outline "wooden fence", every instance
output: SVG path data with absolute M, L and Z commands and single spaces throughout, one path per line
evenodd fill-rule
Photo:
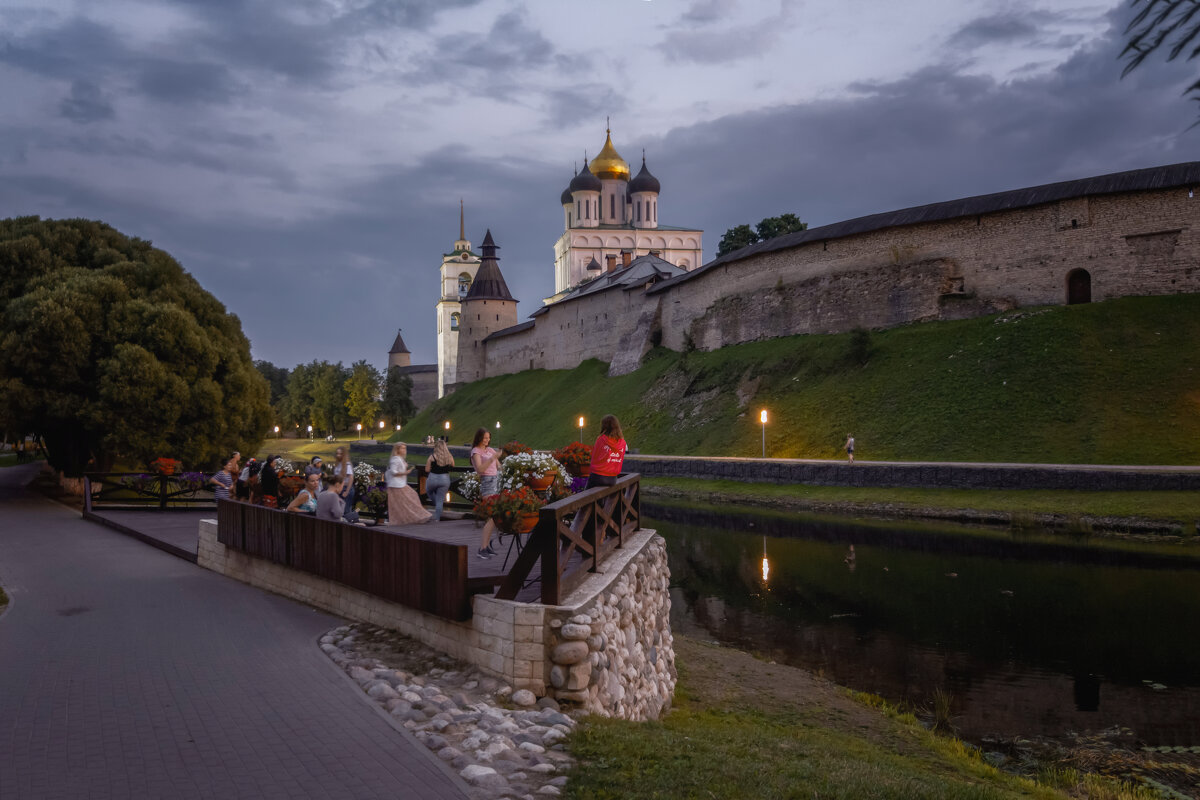
M 211 487 L 206 483 L 198 488 L 191 488 L 183 481 L 182 476 L 138 473 L 87 473 L 84 477 L 84 512 L 91 512 L 97 509 L 126 510 L 198 510 L 214 508 L 214 498 Z
M 331 521 L 233 501 L 217 501 L 218 539 L 227 547 L 304 572 L 323 577 L 406 606 L 453 620 L 469 619 L 468 547 Z
M 640 474 L 628 474 L 620 477 L 614 486 L 592 488 L 545 506 L 539 511 L 539 520 L 510 572 L 495 579 L 500 588 L 495 595 L 501 599 L 515 599 L 522 588 L 540 580 L 542 604 L 557 605 L 591 573 L 640 526 Z M 530 578 L 534 566 L 540 562 L 540 575 Z

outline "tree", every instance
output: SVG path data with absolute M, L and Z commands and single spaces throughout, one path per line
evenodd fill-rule
M 802 222 L 795 214 L 788 213 L 775 217 L 763 218 L 753 230 L 748 224 L 739 225 L 727 230 L 719 243 L 716 255 L 719 257 L 750 245 L 789 233 L 807 229 L 807 223 Z
M 759 238 L 747 223 L 728 229 L 725 233 L 719 243 L 716 254 L 718 257 L 758 242 Z
M 368 364 L 364 359 L 352 364 L 350 375 L 344 383 L 344 388 L 346 395 L 345 406 L 352 420 L 363 422 L 364 426 L 373 430 L 380 406 L 380 394 L 382 378 L 377 368 Z
M 284 395 L 281 401 L 279 409 L 283 422 L 288 425 L 297 425 L 303 428 L 315 424 L 313 391 L 313 387 L 317 366 L 317 361 L 307 365 L 303 364 L 298 365 L 290 371 Z
M 345 384 L 350 372 L 340 362 L 333 364 L 320 360 L 309 365 L 312 371 L 311 406 L 310 412 L 315 426 L 331 433 L 339 429 L 345 430 L 349 422 L 347 414 Z
M 1131 0 L 1131 7 L 1143 6 L 1126 27 L 1125 32 L 1129 37 L 1120 57 L 1128 59 L 1122 73 L 1122 78 L 1134 70 L 1152 53 L 1164 45 L 1168 47 L 1166 60 L 1171 61 L 1186 52 L 1186 60 L 1190 61 L 1200 55 L 1200 45 L 1196 42 L 1200 34 L 1200 4 L 1193 0 Z M 1185 88 L 1184 94 L 1200 94 L 1200 79 Z
M 28 217 L 0 221 L 0 418 L 13 429 L 38 433 L 46 444 L 49 464 L 70 476 L 80 475 L 88 466 L 104 472 L 119 460 L 138 465 L 161 455 L 177 458 L 194 467 L 214 465 L 232 450 L 252 451 L 261 441 L 269 420 L 268 387 L 252 365 L 248 342 L 238 321 L 168 254 L 99 222 L 78 219 L 57 221 Z
M 269 402 L 277 422 L 284 422 L 283 407 L 283 402 L 286 396 L 289 373 L 288 368 L 278 367 L 266 360 L 254 360 L 254 366 L 267 382 L 269 389 Z
M 413 386 L 411 378 L 402 372 L 400 367 L 393 366 L 388 369 L 384 387 L 380 413 L 386 419 L 394 420 L 397 424 L 405 425 L 416 412 L 416 408 L 412 398 L 412 390 Z

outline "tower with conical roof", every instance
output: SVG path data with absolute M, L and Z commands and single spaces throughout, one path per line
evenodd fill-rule
M 395 340 L 388 354 L 388 369 L 394 366 L 407 367 L 411 366 L 411 353 L 405 344 L 402 335 L 402 330 L 398 330 Z
M 460 231 L 452 252 L 443 254 L 440 271 L 441 291 L 436 311 L 437 317 L 437 397 L 445 396 L 447 386 L 453 385 L 457 380 L 457 366 L 459 331 L 461 323 L 461 301 L 467 294 L 480 266 L 480 257 L 471 250 L 471 242 L 465 239 L 465 212 L 460 199 Z
M 482 254 L 479 267 L 468 291 L 461 301 L 461 319 L 459 329 L 456 384 L 463 384 L 487 377 L 486 362 L 486 339 L 490 334 L 517 325 L 517 302 L 510 293 L 499 267 L 496 245 L 489 229 L 481 246 Z
M 568 289 L 597 274 L 589 264 L 627 264 L 638 256 L 652 254 L 688 271 L 703 263 L 702 230 L 664 225 L 659 222 L 658 201 L 662 184 L 648 169 L 644 150 L 640 172 L 632 178 L 630 166 L 613 145 L 611 131 L 608 126 L 605 143 L 595 158 L 585 161 L 583 169 L 576 172 L 559 199 L 564 215 L 565 231 L 555 245 L 555 295 L 545 302 L 552 302 L 565 294 Z

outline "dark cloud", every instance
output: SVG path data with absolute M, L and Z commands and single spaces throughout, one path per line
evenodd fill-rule
M 795 0 L 781 0 L 779 13 L 746 25 L 718 25 L 736 5 L 719 0 L 703 1 L 692 4 L 681 19 L 692 24 L 671 28 L 660 45 L 664 54 L 672 61 L 705 64 L 718 64 L 758 57 L 771 48 L 787 30 L 794 17 Z
M 569 88 L 546 91 L 544 109 L 547 122 L 552 127 L 564 127 L 576 125 L 582 120 L 597 120 L 606 115 L 619 114 L 627 109 L 627 102 L 624 96 L 617 93 L 612 87 L 597 83 L 582 83 Z
M 726 17 L 736 6 L 736 0 L 694 0 L 679 18 L 678 24 L 693 26 L 700 26 L 715 23 Z
M 988 44 L 1030 40 L 1039 34 L 1040 27 L 1029 13 L 1012 11 L 977 18 L 964 25 L 949 37 L 948 43 L 953 47 L 970 48 Z
M 77 80 L 72 83 L 69 95 L 63 99 L 59 106 L 61 116 L 78 123 L 89 123 L 112 118 L 116 115 L 113 106 L 96 85 L 86 80 Z
M 136 78 L 136 87 L 142 95 L 156 101 L 177 104 L 209 103 L 228 104 L 240 91 L 228 67 L 221 64 L 198 62 L 184 62 L 156 59 L 141 61 Z

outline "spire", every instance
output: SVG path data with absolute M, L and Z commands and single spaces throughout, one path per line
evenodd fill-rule
M 409 353 L 410 351 L 406 346 L 401 335 L 402 329 L 399 329 L 395 340 L 388 354 L 403 353 Z
M 474 300 L 502 300 L 516 302 L 510 293 L 498 266 L 498 258 L 495 252 L 500 248 L 495 244 L 489 228 L 481 245 L 482 251 L 481 264 L 467 294 L 463 299 L 463 303 Z
M 463 203 L 463 199 L 460 197 L 460 232 L 459 239 L 460 241 L 465 240 L 465 221 Z

